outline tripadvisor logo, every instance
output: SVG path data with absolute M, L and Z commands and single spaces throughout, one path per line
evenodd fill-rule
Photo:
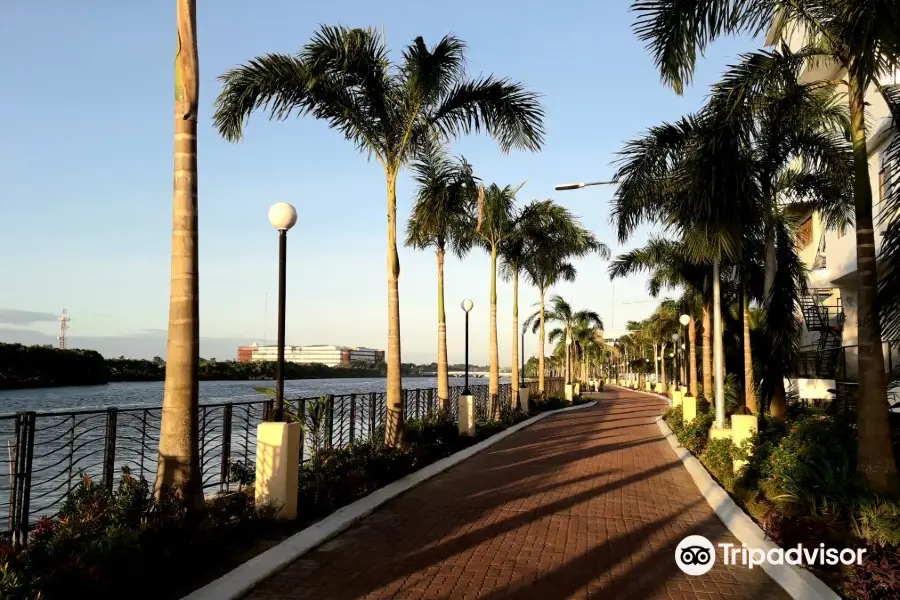
M 800 544 L 789 549 L 773 548 L 767 551 L 759 548 L 749 548 L 744 545 L 739 546 L 729 543 L 716 544 L 721 553 L 721 561 L 723 565 L 740 565 L 751 569 L 765 564 L 774 565 L 812 566 L 861 565 L 867 549 L 835 548 L 826 548 L 824 544 L 810 548 L 804 547 Z M 675 553 L 676 564 L 686 574 L 695 576 L 707 573 L 716 562 L 715 546 L 704 536 L 693 535 L 685 538 L 678 544 Z

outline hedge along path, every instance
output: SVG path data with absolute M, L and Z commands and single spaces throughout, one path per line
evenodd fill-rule
M 654 419 L 664 411 L 665 401 L 619 388 L 596 395 L 596 406 L 550 416 L 382 505 L 372 514 L 260 584 L 246 596 L 252 600 L 308 599 L 465 598 L 559 598 L 616 597 L 673 599 L 704 598 L 789 598 L 762 570 L 716 564 L 708 574 L 693 578 L 679 571 L 673 556 L 678 542 L 688 535 L 703 535 L 715 543 L 741 543 L 731 536 L 709 507 L 659 431 Z

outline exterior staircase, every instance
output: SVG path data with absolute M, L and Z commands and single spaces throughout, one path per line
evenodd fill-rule
M 842 334 L 844 321 L 844 314 L 840 299 L 834 305 L 826 305 L 822 300 L 822 296 L 813 292 L 800 296 L 800 306 L 807 331 L 820 333 L 813 348 L 801 353 L 798 368 L 798 376 L 806 378 L 829 379 L 835 379 L 841 351 Z

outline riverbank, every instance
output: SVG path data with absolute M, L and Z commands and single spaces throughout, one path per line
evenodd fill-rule
M 115 382 L 146 382 L 163 381 L 165 376 L 165 361 L 159 357 L 150 360 L 121 358 L 105 358 L 97 352 L 90 350 L 73 349 L 62 350 L 49 346 L 26 346 L 19 344 L 0 344 L 0 390 L 13 390 L 60 387 L 102 385 Z M 222 361 L 201 359 L 199 367 L 199 380 L 204 381 L 263 381 L 275 379 L 275 362 L 250 362 Z M 286 363 L 284 376 L 286 380 L 385 377 L 386 373 L 383 365 L 372 368 L 352 367 L 332 367 L 320 364 L 304 364 Z M 416 373 L 404 372 L 404 376 Z

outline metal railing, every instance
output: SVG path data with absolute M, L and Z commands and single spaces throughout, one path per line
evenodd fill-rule
M 125 466 L 137 477 L 155 480 L 162 407 L 136 407 L 46 412 L 24 411 L 9 415 L 0 415 L 0 450 L 0 515 L 8 515 L 7 524 L 0 531 L 23 543 L 29 529 L 41 516 L 55 516 L 62 502 L 84 476 L 89 476 L 110 491 L 117 485 Z M 199 408 L 199 447 L 203 487 L 207 494 L 231 490 L 230 469 L 233 462 L 256 463 L 256 425 L 273 414 L 273 398 L 255 401 L 203 404 Z M 325 446 L 339 448 L 372 438 L 383 423 L 387 407 L 385 391 L 298 399 L 287 401 L 301 419 L 305 419 L 305 407 L 311 402 L 325 402 Z M 469 389 L 475 398 L 476 420 L 483 421 L 498 413 L 503 403 L 512 404 L 511 383 L 500 384 L 497 396 L 491 399 L 488 385 L 470 385 Z M 403 390 L 406 419 L 420 419 L 435 415 L 439 408 L 437 388 Z M 449 412 L 457 419 L 461 386 L 450 387 Z M 544 389 L 550 395 L 561 394 L 562 381 L 548 378 Z M 308 439 L 301 446 L 301 462 L 312 457 L 312 449 Z M 536 397 L 537 381 L 527 384 Z

